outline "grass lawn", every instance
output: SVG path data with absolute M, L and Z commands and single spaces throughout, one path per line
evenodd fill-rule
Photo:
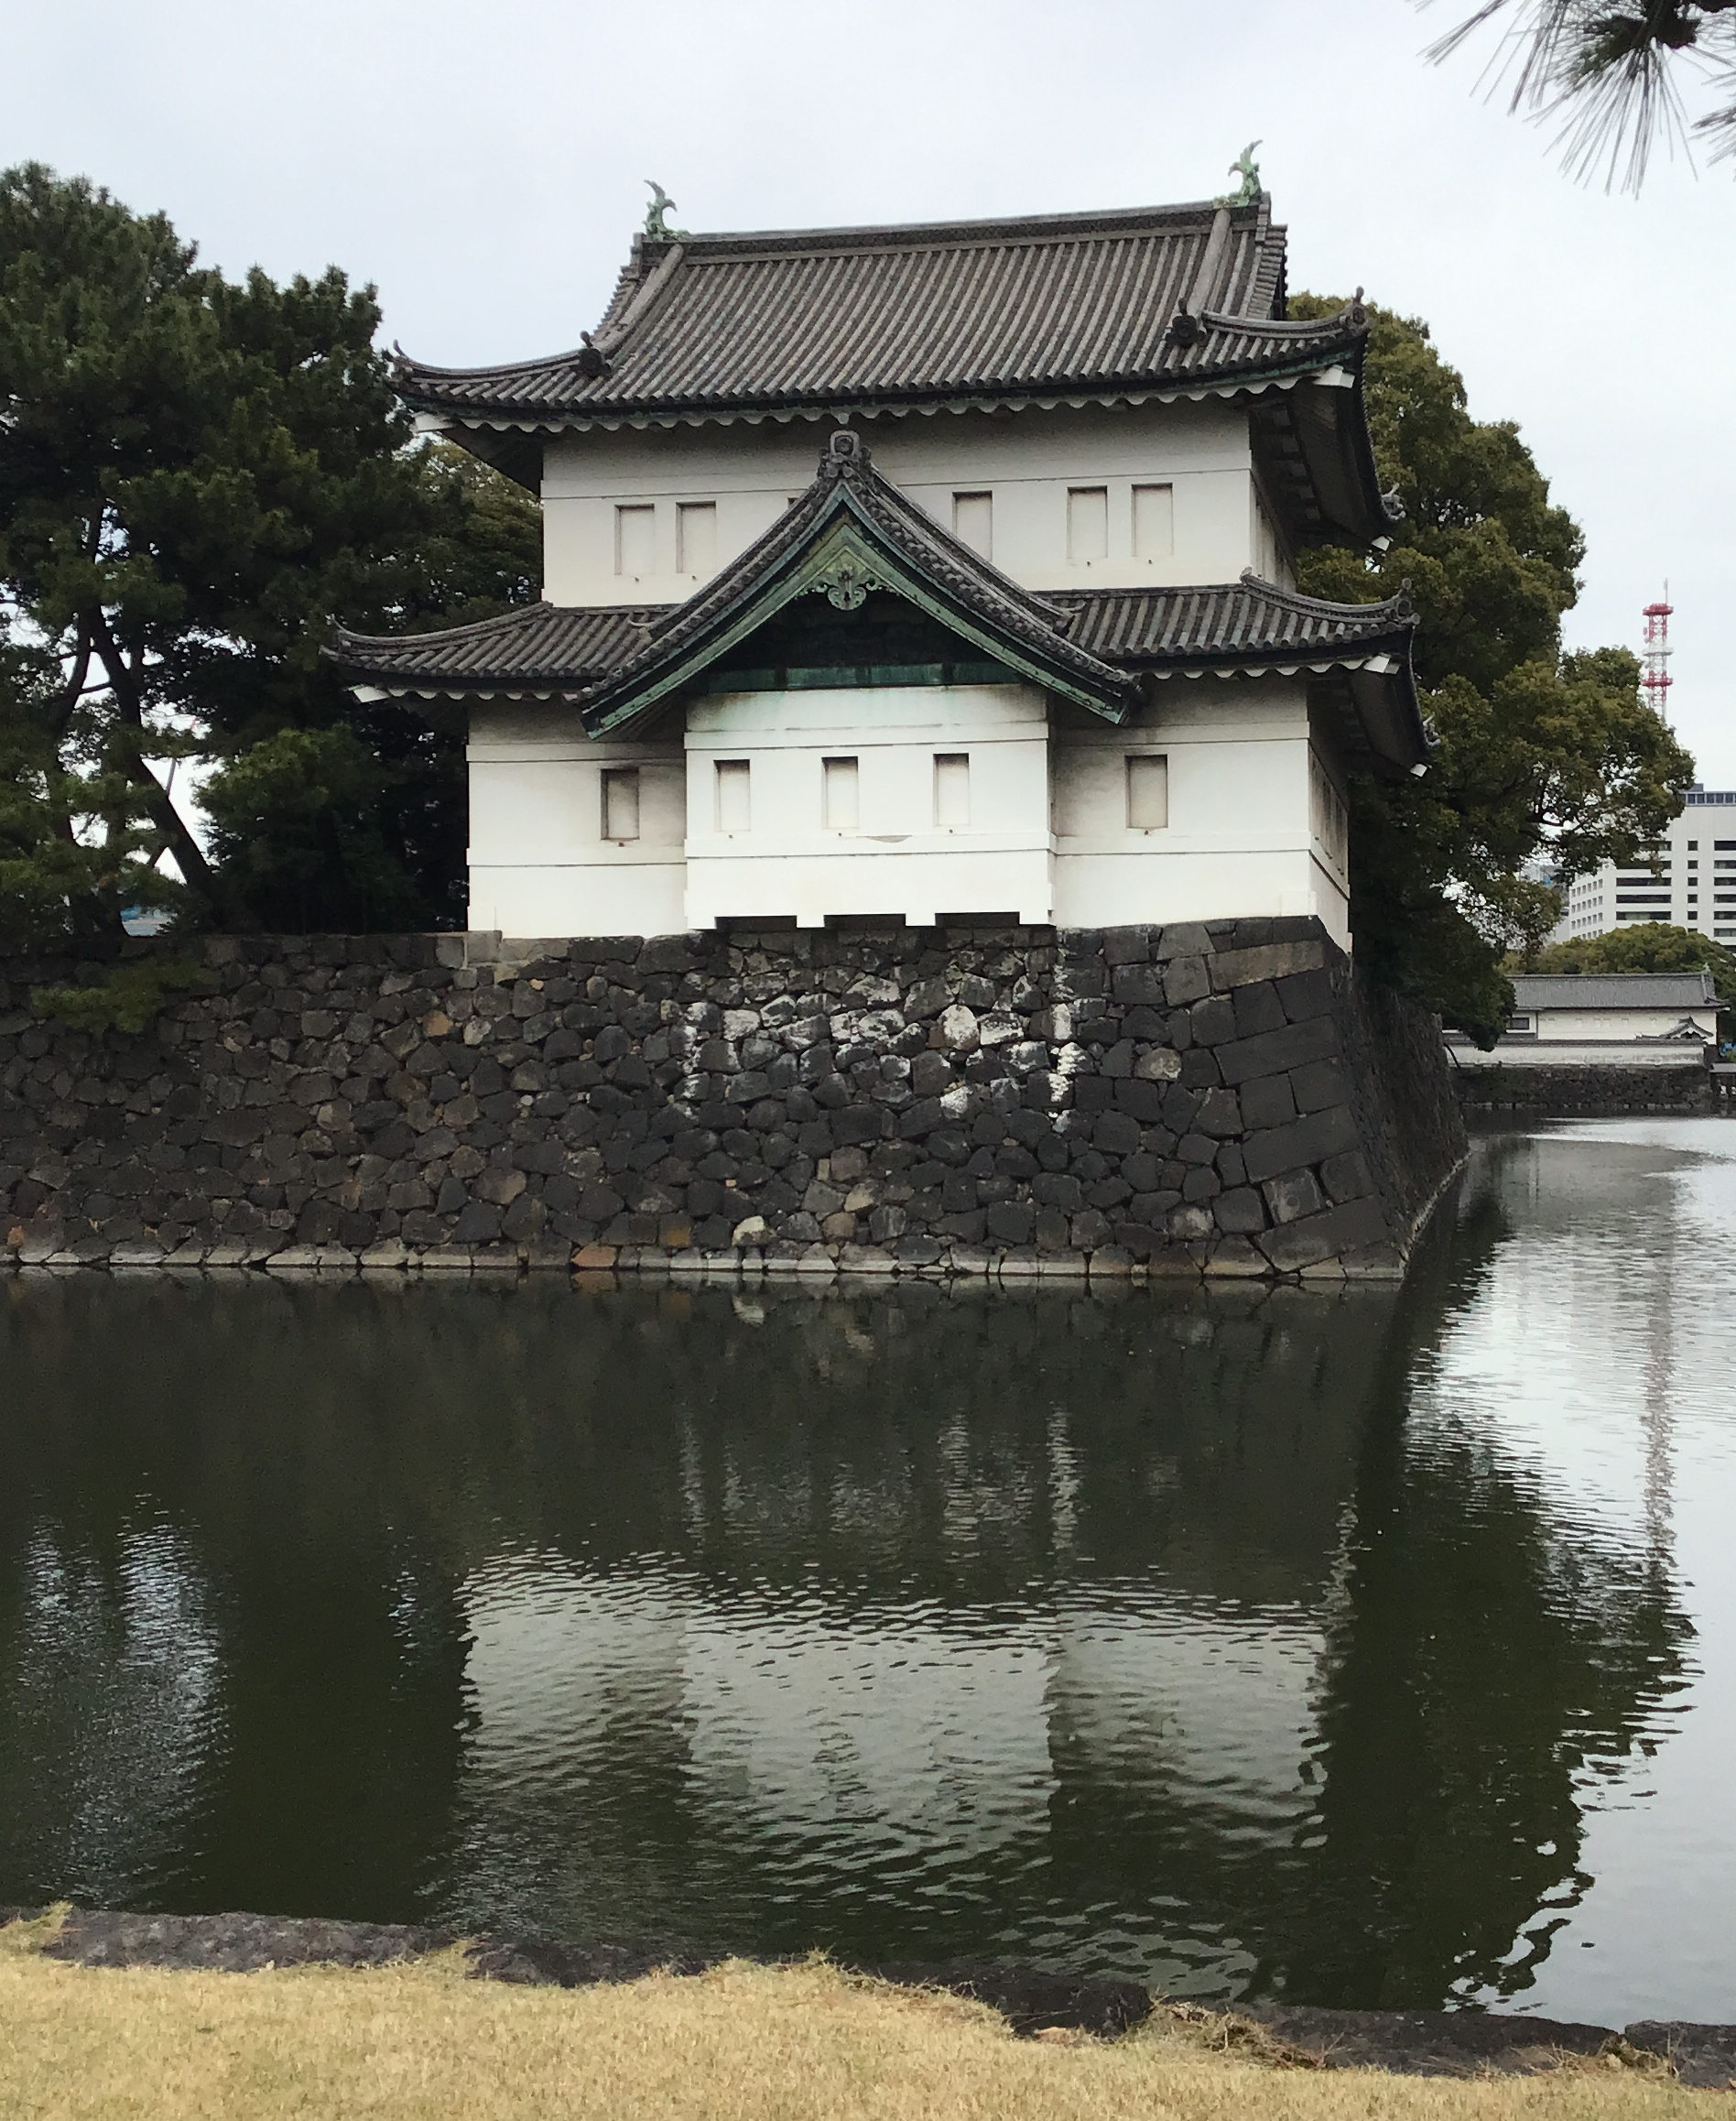
M 384 1971 L 306 1968 L 246 1974 L 88 1968 L 42 1958 L 43 1927 L 0 1929 L 0 2114 L 9 2121 L 140 2121 L 221 2116 L 226 2121 L 1650 2121 L 1723 2111 L 1725 2094 L 1684 2091 L 1665 2077 L 1603 2060 L 1524 2079 L 1457 2081 L 1281 2067 L 1254 2043 L 1224 2048 L 1221 2032 L 1166 2023 L 1110 2043 L 1080 2039 L 1016 2041 L 986 2007 L 849 1977 L 822 1963 L 768 1969 L 734 1962 L 699 1977 L 652 1976 L 632 1984 L 567 1991 L 464 1980 L 460 1952 Z

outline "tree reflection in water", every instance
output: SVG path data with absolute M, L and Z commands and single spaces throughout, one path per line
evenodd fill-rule
M 831 1296 L 771 1290 L 247 1284 L 20 1278 L 0 1290 L 0 1374 L 31 1380 L 0 1412 L 0 1688 L 31 1710 L 0 1726 L 0 1901 L 60 1894 L 166 1907 L 242 1906 L 883 1956 L 1006 1956 L 1134 1974 L 1183 1991 L 1413 2004 L 1522 1983 L 1577 1875 L 1581 1777 L 1644 1740 L 1679 1678 L 1687 1633 L 1665 1556 L 1553 1503 L 1543 1480 L 1472 1428 L 1405 1419 L 1416 1364 L 1479 1291 L 1501 1228 L 1490 1199 L 1405 1290 L 947 1294 L 923 1286 Z M 147 1622 L 127 1584 L 144 1527 L 179 1572 L 179 1625 Z

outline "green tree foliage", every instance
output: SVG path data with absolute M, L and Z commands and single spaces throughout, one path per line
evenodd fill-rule
M 1704 970 L 1711 972 L 1720 1005 L 1736 1008 L 1736 954 L 1708 937 L 1665 922 L 1642 922 L 1598 935 L 1546 945 L 1526 958 L 1510 959 L 1508 969 L 1557 973 L 1649 973 Z
M 1678 77 L 1689 63 L 1717 101 L 1692 127 L 1709 142 L 1717 158 L 1736 155 L 1736 0 L 1489 0 L 1430 49 L 1431 59 L 1445 60 L 1488 24 L 1503 21 L 1506 34 L 1491 71 L 1512 78 L 1512 110 L 1561 122 L 1559 139 L 1569 171 L 1583 177 L 1606 161 L 1610 181 L 1636 191 L 1644 179 L 1652 149 L 1660 138 L 1672 144 L 1685 134 L 1685 114 Z
M 1424 706 L 1440 737 L 1425 777 L 1396 785 L 1362 778 L 1353 788 L 1352 917 L 1359 954 L 1386 982 L 1425 1001 L 1470 1036 L 1492 1043 L 1512 1005 L 1502 958 L 1509 949 L 1533 950 L 1560 916 L 1561 894 L 1535 872 L 1543 865 L 1570 877 L 1610 859 L 1625 862 L 1676 813 L 1692 778 L 1692 761 L 1639 695 L 1637 659 L 1622 648 L 1563 655 L 1559 620 L 1575 601 L 1584 538 L 1568 515 L 1557 506 L 1513 423 L 1472 420 L 1461 376 L 1441 360 L 1424 324 L 1374 310 L 1365 369 L 1370 419 L 1381 475 L 1405 506 L 1388 551 L 1371 560 L 1340 547 L 1303 554 L 1297 575 L 1306 592 L 1354 604 L 1407 593 L 1420 617 L 1415 654 Z M 1296 317 L 1326 314 L 1338 305 L 1303 295 L 1289 305 Z
M 457 731 L 388 704 L 358 712 L 321 651 L 332 620 L 379 631 L 462 622 L 537 595 L 539 581 L 536 510 L 527 498 L 456 452 L 412 448 L 385 358 L 374 350 L 378 304 L 335 269 L 279 287 L 256 269 L 237 284 L 201 266 L 162 215 L 138 216 L 93 186 L 27 164 L 0 180 L 0 927 L 34 933 L 112 931 L 128 898 L 179 902 L 189 920 L 231 926 L 432 926 L 461 919 L 464 831 L 461 754 Z M 182 789 L 202 778 L 220 829 L 208 853 L 168 783 L 178 759 Z M 165 856 L 180 871 L 182 891 L 162 881 Z

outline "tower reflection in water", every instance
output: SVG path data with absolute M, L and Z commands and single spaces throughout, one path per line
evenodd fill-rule
M 31 1381 L 0 1413 L 0 1899 L 250 1907 L 775 1951 L 824 1944 L 858 1958 L 1001 1956 L 1133 1975 L 1183 1993 L 1421 2006 L 1471 1993 L 1522 1995 L 1579 1878 L 1584 1788 L 1666 1730 L 1689 1637 L 1667 1554 L 1667 1440 L 1653 1439 L 1654 1494 L 1637 1524 L 1581 1511 L 1453 1395 L 1442 1352 L 1486 1304 L 1522 1169 L 1487 1161 L 1457 1225 L 1405 1290 L 1127 1291 L 1115 1295 L 647 1289 L 14 1280 L 0 1295 L 0 1373 Z

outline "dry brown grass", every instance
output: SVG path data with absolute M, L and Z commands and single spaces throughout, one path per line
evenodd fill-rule
M 771 1970 L 733 1963 L 699 1978 L 652 1977 L 631 1985 L 580 1990 L 523 1989 L 463 1980 L 459 1954 L 382 1972 L 309 1968 L 244 1975 L 81 1968 L 40 1957 L 41 1931 L 0 1930 L 0 2113 L 10 2121 L 130 2121 L 136 2116 L 243 2121 L 1669 2121 L 1718 2100 L 1616 2065 L 1503 2082 L 1415 2081 L 1362 2071 L 1295 2071 L 1214 2048 L 1198 2027 L 1170 2025 L 1112 2043 L 1014 2040 L 998 2016 L 977 2005 L 847 1977 L 822 1963 Z

